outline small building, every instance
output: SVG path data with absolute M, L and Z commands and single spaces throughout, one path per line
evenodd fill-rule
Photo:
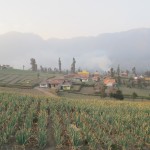
M 49 87 L 47 81 L 42 81 L 39 86 L 41 88 L 48 88 Z
M 97 76 L 93 76 L 95 77 L 92 77 L 92 80 L 96 82 L 97 82 L 101 79 Z
M 60 90 L 68 91 L 71 90 L 72 83 L 67 81 L 64 81 L 60 86 Z
M 76 77 L 71 80 L 72 82 L 72 84 L 81 84 L 82 82 L 81 78 L 77 77 Z
M 81 81 L 84 82 L 84 83 L 89 81 L 87 77 L 81 77 Z
M 126 72 L 121 72 L 120 76 L 121 74 L 121 77 L 128 77 L 128 73 Z
M 100 77 L 100 75 L 98 71 L 97 71 L 93 73 L 93 76 L 97 76 Z
M 70 79 L 74 78 L 77 74 L 67 74 L 69 75 L 64 75 L 64 79 Z
M 100 76 L 99 72 L 95 71 L 97 72 L 94 72 L 92 76 L 92 80 L 96 82 L 100 81 Z
M 150 81 L 150 77 L 145 77 L 144 80 L 146 81 Z
M 49 87 L 50 88 L 52 88 L 57 89 L 64 81 L 64 79 L 52 79 L 54 80 L 50 80 L 48 81 Z
M 146 82 L 149 86 L 150 84 L 150 77 L 146 77 L 144 78 L 145 84 Z
M 107 79 L 103 79 L 105 80 L 103 81 L 106 86 L 109 87 L 113 87 L 117 84 L 116 83 L 115 79 L 109 78 L 105 78 Z
M 84 70 L 85 71 L 79 72 L 78 71 L 78 75 L 83 76 L 89 77 L 90 73 Z

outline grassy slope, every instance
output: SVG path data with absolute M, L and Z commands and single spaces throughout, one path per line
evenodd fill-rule
M 1 77 L 0 84 L 2 86 L 10 86 L 11 83 L 12 86 L 16 84 L 20 86 L 31 86 L 37 84 L 43 80 L 56 76 L 58 76 L 57 74 L 43 73 L 39 72 L 41 73 L 39 73 L 40 75 L 38 79 L 38 72 L 33 72 L 29 70 L 22 70 L 12 69 L 9 69 L 5 70 L 0 70 L 0 79 Z M 29 82 L 31 83 L 26 83 Z
M 120 90 L 124 91 L 123 92 L 123 94 L 127 95 L 125 94 L 130 95 L 132 95 L 133 92 L 136 92 L 138 96 L 150 96 L 150 91 L 145 89 L 131 88 L 124 87 L 120 87 Z

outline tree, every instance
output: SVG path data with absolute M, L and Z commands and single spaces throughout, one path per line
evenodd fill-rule
M 129 70 L 126 70 L 127 76 L 129 75 Z
M 134 66 L 132 69 L 132 73 L 136 76 L 136 68 Z
M 120 72 L 120 66 L 118 64 L 117 73 L 117 82 L 120 86 L 121 83 Z
M 120 76 L 120 66 L 118 64 L 117 72 L 117 76 Z
M 143 83 L 142 85 L 142 79 L 138 78 L 137 80 L 137 84 L 139 88 L 142 88 Z
M 38 80 L 40 77 L 40 73 L 38 71 L 37 76 Z
M 111 67 L 110 72 L 111 77 L 114 77 L 114 69 L 112 68 Z
M 106 86 L 104 85 L 102 85 L 100 89 L 100 93 L 102 98 L 106 97 L 106 92 L 105 94 Z
M 23 64 L 23 71 L 25 67 Z
M 118 75 L 117 80 L 118 85 L 122 84 L 121 83 L 121 77 L 119 76 Z
M 48 70 L 49 73 L 52 73 L 53 71 L 51 67 L 49 67 Z
M 132 98 L 135 99 L 138 97 L 137 93 L 133 92 L 132 94 Z
M 32 71 L 37 71 L 37 66 L 36 62 L 34 58 L 32 58 L 30 59 L 31 63 L 30 62 L 31 66 Z
M 115 94 L 112 94 L 112 98 L 113 97 L 116 99 L 123 100 L 124 98 L 124 97 L 121 90 L 117 90 Z
M 58 61 L 59 67 L 59 73 L 61 73 L 61 62 L 60 57 Z
M 44 70 L 42 66 L 40 66 L 41 73 L 42 72 L 44 72 Z
M 74 57 L 73 59 L 73 63 L 71 65 L 71 73 L 75 73 L 75 67 L 76 61 Z

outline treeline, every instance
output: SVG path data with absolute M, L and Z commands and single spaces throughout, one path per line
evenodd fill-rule
M 53 70 L 51 67 L 43 67 L 41 64 L 40 69 L 41 72 L 58 73 L 69 73 L 67 72 L 75 73 L 76 71 L 76 66 L 75 68 L 76 61 L 74 57 L 73 60 L 73 61 L 71 65 L 70 70 L 62 70 L 62 63 L 60 57 L 58 60 L 58 69 L 56 66 Z M 38 72 L 38 69 L 36 61 L 34 58 L 31 58 L 30 61 L 31 66 L 31 70 L 36 72 L 37 70 Z M 24 69 L 24 66 L 23 67 Z

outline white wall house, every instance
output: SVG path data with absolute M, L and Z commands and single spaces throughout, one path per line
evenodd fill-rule
M 39 87 L 42 88 L 48 88 L 49 87 L 47 82 L 45 81 L 43 82 L 41 82 Z
M 82 82 L 84 82 L 84 83 L 89 81 L 88 78 L 81 78 Z

